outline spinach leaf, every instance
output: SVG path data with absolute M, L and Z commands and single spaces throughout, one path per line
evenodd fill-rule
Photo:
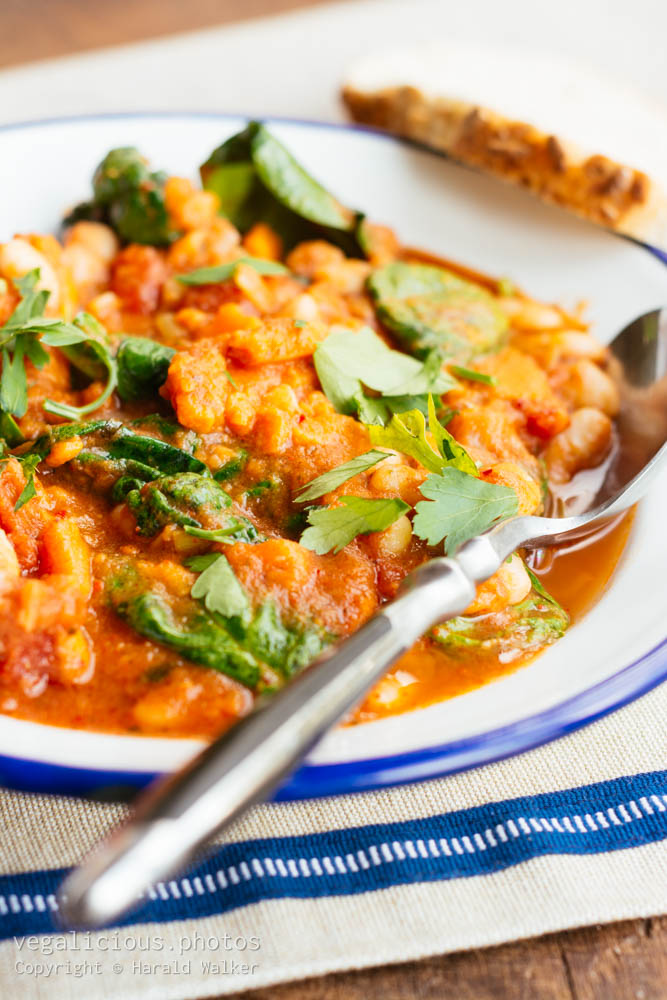
M 189 454 L 193 455 L 200 445 L 200 438 L 195 432 L 182 426 L 176 421 L 168 418 L 158 413 L 153 413 L 131 420 L 131 426 L 136 427 L 148 426 L 153 428 L 163 438 L 178 439 L 179 447 Z
M 332 638 L 312 622 L 285 621 L 276 604 L 271 601 L 265 601 L 259 608 L 245 631 L 244 640 L 250 650 L 259 658 L 281 674 L 284 678 L 288 678 L 312 663 Z
M 98 166 L 93 176 L 93 197 L 91 201 L 78 205 L 64 221 L 66 226 L 87 218 L 108 223 L 123 241 L 161 246 L 173 242 L 180 234 L 171 228 L 165 201 L 164 190 L 166 175 L 161 172 L 151 172 L 147 162 L 134 147 L 119 147 L 110 151 Z
M 248 453 L 245 449 L 241 449 L 238 454 L 231 459 L 214 472 L 213 477 L 217 482 L 225 482 L 236 477 L 243 471 L 248 459 Z
M 250 228 L 256 218 L 256 210 L 252 206 L 261 196 L 256 172 L 252 162 L 226 163 L 212 168 L 205 175 L 205 188 L 217 194 L 220 204 L 220 213 L 230 220 L 234 226 L 243 232 Z M 204 167 L 202 167 L 202 177 L 204 177 Z
M 243 495 L 248 499 L 258 499 L 268 492 L 276 489 L 278 484 L 275 480 L 266 479 L 257 482 L 245 491 Z
M 313 509 L 309 512 L 308 521 L 310 525 L 303 534 L 300 541 L 303 546 L 319 554 L 324 554 L 330 551 L 339 552 L 358 535 L 381 531 L 388 527 L 411 508 L 400 499 L 369 499 L 352 496 L 340 496 L 338 506 Z
M 128 337 L 121 342 L 116 358 L 118 374 L 118 394 L 123 401 L 133 401 L 155 396 L 166 379 L 171 360 L 176 353 L 174 349 L 148 338 L 136 337 Z
M 86 446 L 70 463 L 73 468 L 86 474 L 103 490 L 111 490 L 114 503 L 125 499 L 134 491 L 140 491 L 144 483 L 185 474 L 193 475 L 198 485 L 202 482 L 211 484 L 210 492 L 219 492 L 228 497 L 213 480 L 206 465 L 187 451 L 154 437 L 134 433 L 116 420 L 94 420 L 86 422 L 75 422 L 54 427 L 34 441 L 25 455 L 36 455 L 40 459 L 46 457 L 54 443 L 76 436 L 85 438 Z M 146 502 L 148 510 L 156 505 L 164 516 L 164 524 L 169 520 L 166 501 L 152 494 Z M 187 523 L 198 526 L 200 522 L 192 517 Z M 144 503 L 134 498 L 138 509 L 143 509 Z M 152 519 L 145 512 L 146 523 L 152 523 Z M 190 448 L 196 447 L 196 438 L 190 442 Z
M 548 594 L 538 579 L 529 571 L 533 585 L 531 592 L 521 603 L 507 607 L 500 612 L 478 616 L 459 616 L 435 628 L 431 634 L 449 656 L 464 655 L 472 650 L 495 656 L 517 652 L 524 654 L 533 653 L 558 640 L 569 627 L 569 616 L 553 597 Z
M 233 573 L 226 559 L 215 552 L 188 560 L 189 567 L 202 573 L 192 589 L 201 595 L 193 601 L 178 599 L 178 614 L 168 600 L 129 563 L 122 563 L 107 585 L 107 598 L 117 614 L 140 634 L 173 650 L 183 657 L 203 666 L 218 670 L 251 688 L 256 688 L 267 665 L 286 678 L 312 661 L 330 639 L 319 626 L 309 620 L 300 620 L 283 612 L 271 601 L 266 601 L 253 611 L 248 597 Z M 219 576 L 210 577 L 202 584 L 203 579 L 213 568 Z
M 201 476 L 210 476 L 210 472 L 204 463 L 189 453 L 168 443 L 147 435 L 138 435 L 120 425 L 107 446 L 111 458 L 133 459 L 155 468 L 160 474 L 167 475 L 185 472 L 197 473 Z
M 200 168 L 201 177 L 204 182 L 208 179 L 212 170 L 222 165 L 241 163 L 247 163 L 251 161 L 251 149 L 252 141 L 260 124 L 252 120 L 241 132 L 235 134 L 226 140 L 212 152 L 207 160 Z
M 241 232 L 245 232 L 259 219 L 266 216 L 272 197 L 261 185 L 252 159 L 251 142 L 258 126 L 257 122 L 250 122 L 244 130 L 231 137 L 214 150 L 207 160 L 200 168 L 201 179 L 205 188 L 216 193 L 220 201 L 220 212 L 229 219 Z
M 370 274 L 368 289 L 374 301 L 378 317 L 413 354 L 423 357 L 435 349 L 442 358 L 451 357 L 464 362 L 476 355 L 494 350 L 501 346 L 508 328 L 508 320 L 491 294 L 481 287 L 459 277 L 443 268 L 428 265 L 394 262 Z
M 30 448 L 25 451 L 23 455 L 35 454 L 39 455 L 40 459 L 46 457 L 54 443 L 74 437 L 89 437 L 94 439 L 94 443 L 105 442 L 117 434 L 122 425 L 118 420 L 97 419 L 92 421 L 76 422 L 52 426 L 45 434 L 41 435 L 31 443 Z
M 259 220 L 264 221 L 280 234 L 286 248 L 306 239 L 323 238 L 335 243 L 351 256 L 363 255 L 357 235 L 358 214 L 345 207 L 303 168 L 288 150 L 261 123 L 251 121 L 242 132 L 230 138 L 214 151 L 200 169 L 204 187 L 216 192 L 221 202 L 221 211 L 243 232 Z
M 204 514 L 208 517 L 225 510 L 231 506 L 231 498 L 214 480 L 195 473 L 186 472 L 170 476 L 162 476 L 128 492 L 125 501 L 137 520 L 137 528 L 140 535 L 153 536 L 169 524 L 194 527 L 201 527 L 200 517 Z
M 201 539 L 228 544 L 239 542 L 254 544 L 263 540 L 259 533 L 251 521 L 244 517 L 230 516 L 223 527 L 211 529 L 205 529 L 192 526 L 185 526 L 185 532 Z
M 154 592 L 148 590 L 124 600 L 112 599 L 117 613 L 124 620 L 138 633 L 175 651 L 187 659 L 204 666 L 215 669 L 251 688 L 255 688 L 260 678 L 260 665 L 254 656 L 243 648 L 238 642 L 205 611 L 196 610 L 182 623 L 177 623 L 173 613 L 166 600 Z
M 251 157 L 258 175 L 265 187 L 275 196 L 279 203 L 288 208 L 298 216 L 327 227 L 349 231 L 356 224 L 356 214 L 343 206 L 299 164 L 286 147 L 267 131 L 262 124 L 258 126 L 251 140 Z

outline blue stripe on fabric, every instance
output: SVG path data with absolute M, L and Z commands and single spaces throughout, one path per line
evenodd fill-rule
M 185 876 L 153 887 L 143 905 L 121 925 L 203 918 L 263 900 L 286 897 L 314 899 L 327 896 L 368 892 L 398 885 L 489 875 L 532 858 L 552 854 L 597 854 L 637 847 L 667 839 L 667 770 L 627 777 L 557 792 L 512 799 L 415 820 L 346 828 L 301 836 L 260 839 L 221 846 Z M 66 870 L 59 869 L 0 876 L 0 938 L 58 931 L 55 894 Z

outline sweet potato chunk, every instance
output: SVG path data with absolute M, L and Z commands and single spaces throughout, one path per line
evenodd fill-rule
M 229 390 L 225 360 L 218 344 L 210 338 L 197 343 L 189 350 L 177 353 L 171 361 L 166 381 L 161 392 L 172 403 L 181 424 L 200 433 L 207 433 L 224 423 L 225 406 Z
M 91 585 L 91 558 L 90 549 L 75 520 L 68 518 L 52 520 L 44 530 L 43 541 L 42 567 L 46 573 L 72 577 L 72 586 L 79 588 L 83 593 L 89 594 Z
M 253 329 L 240 329 L 231 334 L 229 341 L 229 354 L 245 365 L 257 365 L 287 361 L 312 355 L 317 345 L 326 335 L 327 331 L 319 325 L 295 320 L 285 317 L 280 317 L 267 320 Z

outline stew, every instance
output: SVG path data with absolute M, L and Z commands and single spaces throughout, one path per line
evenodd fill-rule
M 51 724 L 108 731 L 212 736 L 249 711 L 257 694 L 276 689 L 393 597 L 411 568 L 511 516 L 561 509 L 564 488 L 576 492 L 577 476 L 613 457 L 617 394 L 605 369 L 606 353 L 578 314 L 533 300 L 512 285 L 402 247 L 392 231 L 337 202 L 260 123 L 252 123 L 213 152 L 201 169 L 202 186 L 155 171 L 133 147 L 111 150 L 94 173 L 92 197 L 68 213 L 61 237 L 21 234 L 0 245 L 0 711 Z M 466 614 L 432 631 L 379 683 L 350 721 L 366 721 L 452 696 L 516 668 L 557 640 L 604 586 L 623 550 L 631 521 L 626 517 L 574 552 L 515 554 L 478 592 Z

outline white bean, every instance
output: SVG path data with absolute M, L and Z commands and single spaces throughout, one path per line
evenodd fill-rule
M 68 230 L 65 239 L 65 247 L 79 246 L 85 248 L 89 253 L 108 264 L 110 264 L 120 249 L 120 244 L 113 230 L 108 226 L 101 223 L 86 221 L 78 222 Z
M 569 377 L 564 389 L 569 399 L 578 407 L 594 406 L 601 410 L 609 416 L 617 415 L 620 401 L 618 388 L 609 375 L 593 362 L 587 359 L 581 359 L 572 366 Z
M 396 557 L 401 555 L 406 551 L 410 544 L 412 536 L 412 527 L 409 518 L 404 515 L 387 528 L 376 535 L 376 544 L 378 555 L 382 557 Z
M 60 300 L 60 288 L 56 273 L 49 260 L 25 239 L 20 237 L 15 237 L 8 242 L 0 246 L 0 273 L 5 277 L 11 279 L 22 277 L 30 271 L 36 269 L 40 270 L 40 277 L 36 287 L 40 290 L 47 290 L 50 294 L 48 303 L 49 311 L 53 312 L 58 307 Z
M 512 325 L 517 329 L 526 330 L 556 329 L 564 325 L 563 317 L 559 310 L 554 307 L 535 302 L 530 301 L 522 303 L 518 309 L 511 306 L 506 310 L 511 316 Z M 503 308 L 502 300 L 498 303 Z
M 19 579 L 20 573 L 20 569 L 17 556 L 13 546 L 4 530 L 0 529 L 0 593 L 5 593 L 13 587 Z
M 583 407 L 572 414 L 570 425 L 551 440 L 545 454 L 549 478 L 556 483 L 567 483 L 578 471 L 598 465 L 607 453 L 611 444 L 612 426 L 610 418 L 598 409 L 591 407 Z
M 466 610 L 466 614 L 474 614 L 490 613 L 502 610 L 508 606 L 520 603 L 527 596 L 530 591 L 532 584 L 522 559 L 514 554 L 508 561 L 504 562 L 498 571 L 484 583 L 478 587 L 476 598 Z

